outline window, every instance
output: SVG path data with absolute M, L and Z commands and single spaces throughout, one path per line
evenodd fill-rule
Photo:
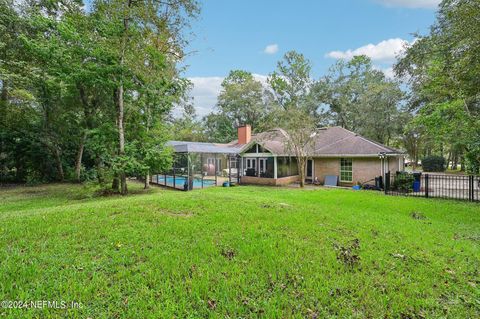
M 352 159 L 350 159 L 342 158 L 340 161 L 340 181 L 343 182 L 352 182 L 353 178 L 352 169 Z
M 237 158 L 231 157 L 230 158 L 230 167 L 235 169 L 239 168 L 237 166 Z
M 220 170 L 222 166 L 221 165 L 221 159 L 217 158 L 218 159 L 213 158 L 209 158 L 207 159 L 207 163 L 210 167 L 210 165 L 214 167 L 215 167 L 215 162 L 216 164 L 217 170 Z
M 247 159 L 246 162 L 246 167 L 247 169 L 250 168 L 256 169 L 256 159 L 254 158 L 250 159 Z

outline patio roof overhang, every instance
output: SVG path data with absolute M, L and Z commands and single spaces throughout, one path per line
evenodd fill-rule
M 221 144 L 209 143 L 195 142 L 173 141 L 169 141 L 166 145 L 172 147 L 176 153 L 209 153 L 222 154 L 235 155 L 239 154 L 241 147 L 237 145 Z

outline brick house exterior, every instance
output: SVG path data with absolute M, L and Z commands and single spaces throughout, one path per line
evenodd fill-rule
M 338 176 L 338 186 L 351 186 L 357 184 L 372 183 L 376 177 L 381 176 L 388 172 L 403 171 L 405 153 L 370 140 L 350 131 L 340 127 L 330 127 L 317 130 L 315 134 L 313 145 L 309 151 L 309 159 L 306 179 L 321 184 L 325 183 L 325 176 Z M 288 153 L 285 146 L 286 132 L 280 129 L 275 129 L 254 135 L 250 135 L 250 126 L 238 127 L 240 140 L 233 141 L 230 145 L 243 145 L 239 153 L 241 160 L 240 166 L 241 176 L 241 183 L 267 185 L 283 185 L 287 183 L 298 181 L 298 172 L 293 168 L 291 163 L 293 155 Z M 280 168 L 288 157 L 290 161 L 289 171 Z M 246 140 L 242 137 L 251 136 L 251 140 Z

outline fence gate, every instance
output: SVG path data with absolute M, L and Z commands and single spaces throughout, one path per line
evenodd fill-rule
M 464 175 L 431 174 L 414 173 L 398 172 L 394 174 L 390 172 L 385 174 L 384 188 L 385 194 L 391 195 L 423 197 L 428 198 L 441 198 L 463 200 L 474 202 L 480 202 L 480 176 Z

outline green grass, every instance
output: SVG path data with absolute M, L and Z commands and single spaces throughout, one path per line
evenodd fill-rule
M 95 197 L 91 186 L 59 185 L 0 189 L 0 300 L 23 300 L 77 301 L 83 305 L 81 309 L 0 309 L 0 317 L 19 318 L 67 317 L 72 318 L 258 318 L 346 318 L 479 318 L 480 311 L 480 205 L 450 201 L 395 197 L 388 197 L 380 193 L 322 189 L 314 190 L 256 187 L 213 188 L 188 192 L 153 189 L 145 194 L 138 184 L 131 184 L 134 194 L 126 197 Z

